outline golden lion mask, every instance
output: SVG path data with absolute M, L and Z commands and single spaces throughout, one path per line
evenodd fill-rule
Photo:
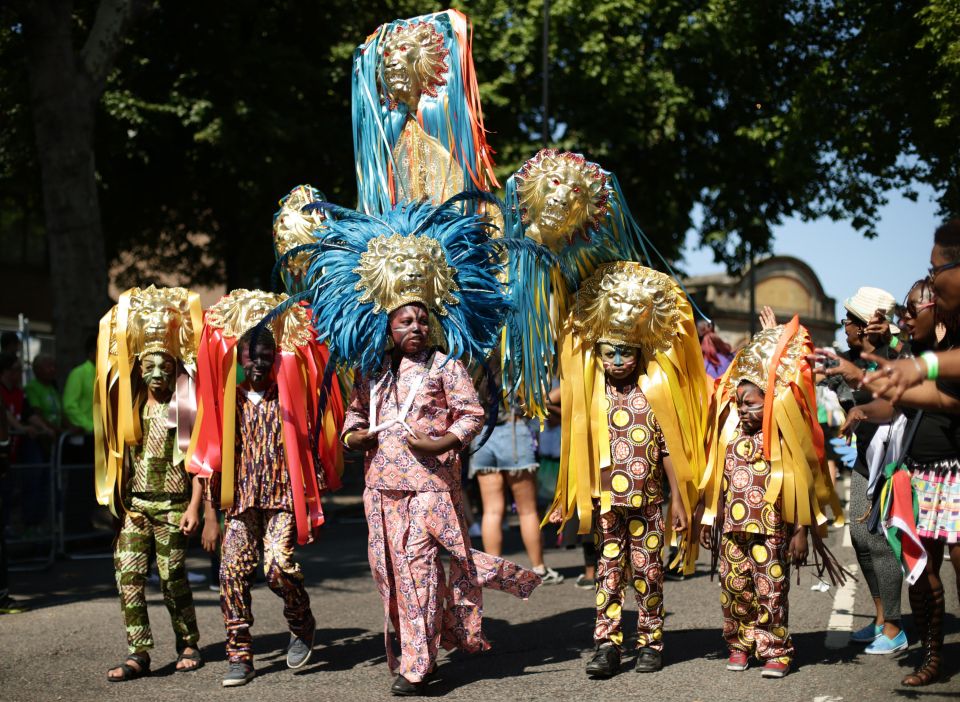
M 574 309 L 573 324 L 579 335 L 593 345 L 602 342 L 640 348 L 648 352 L 663 352 L 670 348 L 677 333 L 680 320 L 675 282 L 664 274 L 636 263 L 620 261 L 601 265 L 579 290 Z
M 427 236 L 402 235 L 396 234 L 389 236 L 378 236 L 368 243 L 367 251 L 361 254 L 359 266 L 353 271 L 361 277 L 355 289 L 363 292 L 358 301 L 362 303 L 374 302 L 374 314 L 384 311 L 388 313 L 406 304 L 420 302 L 440 316 L 447 316 L 446 305 L 458 304 L 458 299 L 451 294 L 459 289 L 455 281 L 456 269 L 448 265 L 442 247 L 435 240 Z
M 417 110 L 421 94 L 437 97 L 437 88 L 447 83 L 444 76 L 448 68 L 447 59 L 449 52 L 445 47 L 443 37 L 430 22 L 414 22 L 398 26 L 384 39 L 382 56 L 383 75 L 386 86 L 389 109 L 395 109 L 401 101 L 407 105 L 413 113 Z
M 206 324 L 223 330 L 224 336 L 234 338 L 240 337 L 260 322 L 271 311 L 289 297 L 285 294 L 269 293 L 258 290 L 235 289 L 225 296 L 207 311 Z M 270 323 L 270 330 L 278 346 L 285 351 L 294 351 L 296 347 L 309 343 L 314 338 L 306 309 L 300 305 L 293 305 Z
M 299 186 L 281 201 L 281 209 L 274 221 L 274 246 L 278 257 L 299 246 L 316 242 L 315 231 L 323 228 L 327 216 L 318 208 L 309 213 L 302 213 L 301 209 L 312 202 L 312 195 L 309 186 Z M 291 273 L 299 278 L 306 274 L 309 263 L 309 254 L 301 253 L 286 261 L 286 267 Z
M 734 392 L 739 384 L 744 381 L 751 382 L 765 392 L 767 388 L 772 357 L 784 329 L 783 324 L 758 332 L 752 339 L 737 355 L 732 363 L 732 368 L 728 381 L 729 392 Z M 778 390 L 792 382 L 798 382 L 801 366 L 809 336 L 804 329 L 789 341 L 776 370 L 776 386 Z

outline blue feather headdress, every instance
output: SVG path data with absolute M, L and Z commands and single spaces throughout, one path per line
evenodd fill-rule
M 398 20 L 380 26 L 354 53 L 352 83 L 352 117 L 359 210 L 371 214 L 383 214 L 399 201 L 419 199 L 424 193 L 408 192 L 412 187 L 404 181 L 404 164 L 399 162 L 394 150 L 402 139 L 409 139 L 411 128 L 419 145 L 440 152 L 432 155 L 431 171 L 452 167 L 449 195 L 464 190 L 489 190 L 498 184 L 493 172 L 492 150 L 487 145 L 471 48 L 472 29 L 466 16 L 454 9 L 406 20 Z M 401 52 L 410 59 L 402 64 L 416 70 L 415 85 L 405 99 L 398 98 L 397 89 L 391 90 L 385 64 L 392 59 L 398 65 L 397 57 Z M 426 192 L 427 199 L 437 204 L 447 196 L 436 192 Z M 421 132 L 429 138 L 419 138 Z
M 461 214 L 455 203 L 469 199 L 494 199 L 481 193 L 463 194 L 439 206 L 422 203 L 404 203 L 391 208 L 381 217 L 374 217 L 326 203 L 314 203 L 305 210 L 323 208 L 334 215 L 315 243 L 300 247 L 298 253 L 308 255 L 309 263 L 303 291 L 284 304 L 308 303 L 319 339 L 327 343 L 337 364 L 369 374 L 380 369 L 388 345 L 387 316 L 392 310 L 414 301 L 423 303 L 442 332 L 436 340 L 450 358 L 483 361 L 496 345 L 510 303 L 499 277 L 503 271 L 496 245 L 488 235 L 489 224 L 479 216 Z
M 517 395 L 528 413 L 542 418 L 546 416 L 546 400 L 556 372 L 556 341 L 560 327 L 567 318 L 574 295 L 581 285 L 601 264 L 616 261 L 631 261 L 663 269 L 677 279 L 670 265 L 649 240 L 633 218 L 615 175 L 577 153 L 543 149 L 526 162 L 506 183 L 504 235 L 506 241 L 532 239 L 544 245 L 533 249 L 517 249 L 509 255 L 508 276 L 510 283 L 511 310 L 504 329 L 501 362 L 504 387 L 508 393 Z M 542 256 L 544 247 L 552 253 L 552 257 Z

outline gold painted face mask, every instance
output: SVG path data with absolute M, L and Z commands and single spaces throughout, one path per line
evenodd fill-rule
M 353 271 L 361 277 L 356 289 L 362 292 L 358 302 L 365 303 L 374 302 L 374 313 L 391 312 L 404 305 L 414 302 L 422 303 L 431 311 L 441 316 L 447 316 L 446 305 L 457 304 L 457 300 L 452 293 L 459 290 L 454 278 L 457 269 L 448 265 L 442 249 L 434 239 L 424 236 L 394 234 L 390 236 L 379 236 L 369 241 L 367 251 L 360 255 L 360 265 Z
M 573 324 L 580 336 L 589 342 L 596 344 L 602 343 L 639 348 L 649 352 L 665 351 L 670 348 L 680 322 L 676 284 L 666 275 L 632 262 L 614 262 L 601 265 L 584 284 L 578 293 L 574 309 Z
M 407 25 L 399 26 L 388 36 L 383 45 L 382 73 L 386 88 L 389 109 L 395 109 L 400 102 L 406 104 L 412 113 L 416 111 L 422 94 L 437 97 L 437 87 L 445 84 L 444 74 L 448 68 L 446 59 L 449 52 L 444 46 L 443 38 L 431 24 L 423 22 L 413 22 Z
M 517 174 L 517 191 L 524 222 L 527 226 L 526 235 L 556 252 L 571 244 L 578 235 L 588 241 L 590 232 L 596 229 L 607 211 L 606 177 L 597 165 L 586 161 L 582 155 L 545 149 L 525 163 Z

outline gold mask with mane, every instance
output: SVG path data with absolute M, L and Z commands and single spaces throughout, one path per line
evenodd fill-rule
M 550 149 L 543 149 L 525 163 L 516 174 L 518 198 L 523 221 L 527 226 L 526 235 L 557 253 L 579 236 L 588 241 L 592 230 L 596 230 L 607 212 L 607 178 L 597 165 L 587 161 L 582 155 Z
M 326 214 L 322 210 L 316 209 L 308 213 L 301 212 L 302 208 L 313 201 L 313 195 L 310 186 L 301 185 L 297 187 L 281 201 L 281 209 L 275 219 L 273 227 L 274 247 L 278 257 L 297 247 L 316 242 L 315 231 L 325 227 Z M 301 277 L 306 274 L 309 258 L 308 254 L 301 253 L 286 261 L 286 267 L 294 276 Z
M 771 362 L 778 343 L 784 331 L 784 324 L 758 332 L 746 346 L 735 356 L 727 382 L 729 391 L 733 393 L 741 382 L 747 381 L 759 387 L 763 392 L 767 392 Z M 776 387 L 777 391 L 791 383 L 799 383 L 801 365 L 810 337 L 803 329 L 791 338 L 776 368 Z
M 239 338 L 256 325 L 277 306 L 289 297 L 285 294 L 269 293 L 259 290 L 235 289 L 225 296 L 207 311 L 206 324 L 223 330 L 224 337 Z M 284 351 L 291 351 L 310 342 L 314 338 L 306 309 L 300 305 L 294 305 L 271 321 L 268 331 L 273 337 L 279 348 Z
M 431 311 L 441 316 L 447 316 L 446 306 L 459 303 L 452 293 L 460 289 L 454 279 L 457 269 L 448 265 L 442 247 L 435 240 L 427 236 L 393 234 L 389 236 L 379 236 L 368 242 L 367 251 L 361 254 L 359 266 L 353 271 L 361 277 L 355 288 L 362 293 L 359 299 L 360 303 L 374 302 L 374 314 L 383 311 L 388 313 L 404 305 L 414 302 L 422 303 Z
M 152 285 L 145 289 L 133 288 L 129 295 L 129 311 L 127 315 L 127 348 L 138 358 L 153 353 L 163 353 L 188 364 L 194 361 L 196 352 L 193 325 L 190 312 L 190 292 L 184 288 L 158 288 Z M 116 335 L 111 333 L 111 351 L 116 352 Z M 116 324 L 117 313 L 114 307 L 110 323 Z
M 573 314 L 573 327 L 587 343 L 597 344 L 602 342 L 639 348 L 649 353 L 664 352 L 670 349 L 680 323 L 676 283 L 664 274 L 636 263 L 620 261 L 600 265 L 578 291 Z
M 446 84 L 444 75 L 448 69 L 447 58 L 449 51 L 445 48 L 443 38 L 433 25 L 427 22 L 413 22 L 396 27 L 383 42 L 382 73 L 386 86 L 388 109 L 396 109 L 399 103 L 405 103 L 413 113 L 417 111 L 421 94 L 437 97 L 437 88 Z

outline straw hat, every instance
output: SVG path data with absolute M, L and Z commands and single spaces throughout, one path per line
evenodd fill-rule
M 877 310 L 882 310 L 889 323 L 896 305 L 896 300 L 893 295 L 883 289 L 872 287 L 860 287 L 855 294 L 844 302 L 845 309 L 853 316 L 867 324 Z M 890 321 L 889 325 L 891 334 L 898 335 L 901 330 Z

